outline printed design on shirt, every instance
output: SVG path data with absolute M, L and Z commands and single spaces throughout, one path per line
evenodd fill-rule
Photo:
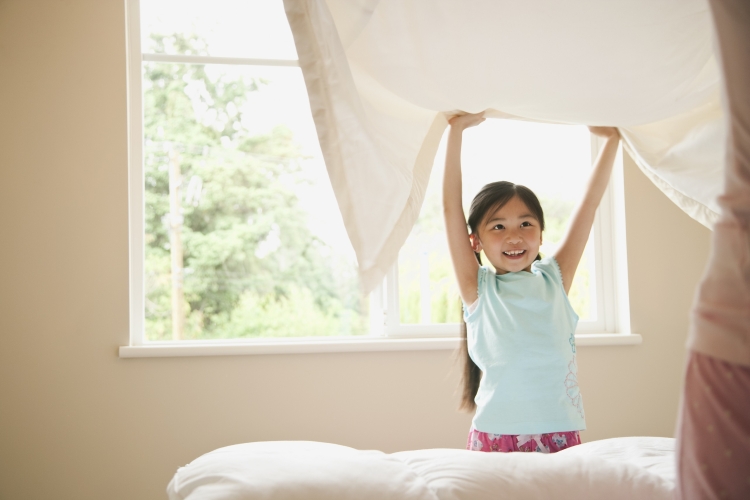
M 569 371 L 564 382 L 566 390 L 566 393 L 572 404 L 579 413 L 582 418 L 584 417 L 582 398 L 577 379 L 577 366 L 575 356 L 571 360 L 568 365 Z
M 576 351 L 575 340 L 574 332 L 570 333 L 569 342 L 571 346 L 572 351 L 575 355 Z

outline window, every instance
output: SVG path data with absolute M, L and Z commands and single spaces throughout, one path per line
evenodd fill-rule
M 325 171 L 293 42 L 281 1 L 229 2 L 186 2 L 170 0 L 144 0 L 128 4 L 141 10 L 134 23 L 140 28 L 140 37 L 131 32 L 132 51 L 139 54 L 140 79 L 131 78 L 131 92 L 142 99 L 142 115 L 135 113 L 133 137 L 142 137 L 142 162 L 132 162 L 133 191 L 140 191 L 142 199 L 133 199 L 133 234 L 143 241 L 133 245 L 134 323 L 140 323 L 140 341 L 241 339 L 302 336 L 361 336 L 369 332 L 368 301 L 360 295 L 355 260 Z
M 281 0 L 190 2 L 174 0 L 128 0 L 130 135 L 131 346 L 163 346 L 179 340 L 184 345 L 203 342 L 279 342 L 300 337 L 325 338 L 343 345 L 349 339 L 381 337 L 457 337 L 460 310 L 442 233 L 439 198 L 443 151 L 439 151 L 421 216 L 385 284 L 367 298 L 360 293 L 355 260 L 324 166 L 292 37 Z M 590 139 L 586 129 L 505 121 L 485 124 L 465 140 L 465 154 L 484 154 L 482 158 L 465 157 L 467 204 L 480 185 L 497 177 L 491 168 L 470 168 L 492 158 L 496 163 L 514 164 L 497 151 L 488 151 L 504 137 L 526 149 L 527 163 L 513 180 L 540 191 L 548 217 L 545 252 L 551 252 L 576 193 L 568 174 L 574 162 L 581 176 L 590 164 Z M 611 228 L 623 227 L 616 222 L 616 200 L 607 194 L 571 297 L 582 318 L 580 332 L 610 332 L 627 330 L 617 316 L 617 281 L 607 270 L 624 269 Z M 539 154 L 551 161 L 565 159 L 566 182 L 548 179 L 551 170 Z M 543 129 L 547 135 L 530 143 L 529 138 Z
M 584 126 L 558 125 L 519 121 L 489 120 L 480 126 L 465 131 L 462 162 L 465 212 L 474 196 L 484 184 L 502 179 L 528 186 L 538 195 L 545 212 L 546 226 L 541 254 L 552 254 L 562 238 L 572 211 L 581 196 L 600 145 Z M 420 216 L 383 288 L 376 293 L 373 309 L 383 314 L 383 333 L 390 336 L 454 336 L 458 334 L 461 306 L 442 225 L 441 196 L 445 135 L 433 169 Z M 626 275 L 615 276 L 615 270 L 625 268 L 623 225 L 616 217 L 622 213 L 621 195 L 621 158 L 618 154 L 613 180 L 601 204 L 590 239 L 569 294 L 570 301 L 580 318 L 577 333 L 611 333 L 628 330 L 626 324 Z

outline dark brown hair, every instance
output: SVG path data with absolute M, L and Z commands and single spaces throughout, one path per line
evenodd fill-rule
M 474 198 L 471 204 L 468 219 L 468 226 L 471 234 L 477 234 L 479 228 L 487 216 L 501 208 L 516 196 L 523 202 L 539 222 L 541 231 L 544 231 L 544 219 L 543 210 L 537 197 L 529 188 L 506 181 L 500 181 L 485 185 Z M 475 399 L 478 390 L 482 372 L 469 356 L 467 340 L 467 328 L 462 314 L 461 327 L 462 341 L 459 348 L 458 357 L 463 360 L 462 381 L 462 395 L 459 409 L 466 411 L 472 411 L 476 408 Z M 476 257 L 481 266 L 480 254 L 476 253 Z M 541 260 L 540 255 L 536 255 L 536 260 Z

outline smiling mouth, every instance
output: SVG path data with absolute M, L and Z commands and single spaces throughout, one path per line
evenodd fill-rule
M 506 251 L 502 253 L 507 257 L 512 259 L 515 258 L 520 258 L 527 252 L 524 250 L 513 250 L 509 251 Z

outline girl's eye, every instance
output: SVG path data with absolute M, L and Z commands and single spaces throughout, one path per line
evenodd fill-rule
M 521 227 L 530 227 L 531 225 L 531 223 L 527 221 L 523 221 L 525 222 L 522 222 Z
M 502 224 L 498 224 L 492 229 L 504 229 L 504 226 Z

